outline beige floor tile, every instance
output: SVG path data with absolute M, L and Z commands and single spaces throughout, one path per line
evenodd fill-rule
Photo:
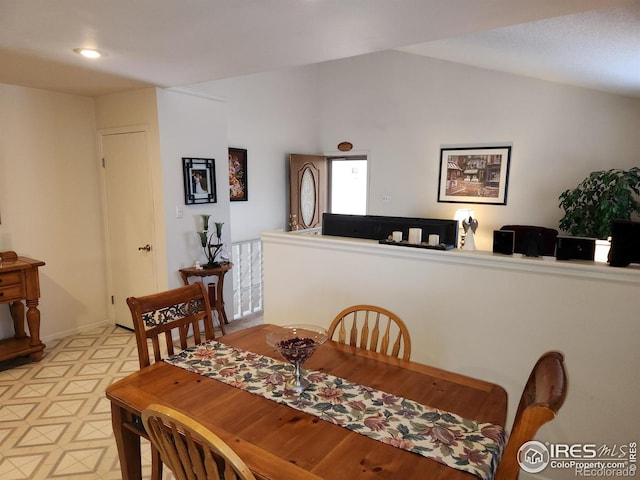
M 115 381 L 139 369 L 134 333 L 118 327 L 106 326 L 59 340 L 48 341 L 44 357 L 40 362 L 32 363 L 26 358 L 0 363 L 0 480 L 121 480 L 120 468 L 110 420 L 110 405 L 104 394 L 106 387 Z M 234 321 L 226 327 L 228 333 L 263 322 L 261 316 L 246 320 Z M 151 470 L 149 443 L 143 439 L 141 447 L 144 478 L 148 478 Z M 165 467 L 163 480 L 174 480 L 172 473 Z

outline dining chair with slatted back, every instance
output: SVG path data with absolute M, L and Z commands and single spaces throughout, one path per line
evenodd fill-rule
M 215 339 L 213 319 L 207 293 L 201 281 L 193 284 L 162 292 L 145 296 L 126 298 L 132 316 L 138 351 L 140 369 L 152 364 L 149 348 L 150 343 L 153 353 L 153 362 L 157 362 L 166 356 L 175 354 L 174 343 L 179 341 L 181 349 L 188 348 L 189 332 L 193 337 L 193 343 L 197 344 L 203 341 L 199 323 L 203 322 L 204 336 L 205 341 Z M 162 476 L 162 464 L 159 453 L 151 446 L 152 480 L 160 480 Z
M 163 405 L 154 404 L 142 411 L 143 423 L 153 445 L 160 453 L 163 461 L 172 471 L 177 480 L 204 480 L 215 479 L 236 480 L 255 480 L 255 477 L 243 460 L 220 438 L 204 426 L 182 412 Z
M 409 360 L 411 353 L 411 342 L 409 332 L 405 324 L 396 314 L 382 307 L 361 304 L 351 306 L 341 311 L 334 319 L 328 328 L 328 338 L 338 342 L 387 355 Z M 337 338 L 334 337 L 337 332 Z
M 174 354 L 174 342 L 178 341 L 182 350 L 188 347 L 187 341 L 190 331 L 193 338 L 193 343 L 198 344 L 215 338 L 213 320 L 207 292 L 201 282 L 196 282 L 190 285 L 158 293 L 140 297 L 128 297 L 127 301 L 133 320 L 138 350 L 140 369 L 153 363 L 149 351 L 149 340 L 153 351 L 153 361 L 157 362 L 166 356 Z M 204 323 L 204 341 L 201 334 L 200 322 Z
M 518 478 L 520 469 L 517 458 L 520 447 L 526 442 L 531 440 L 542 425 L 554 419 L 557 413 L 563 404 L 567 393 L 567 376 L 563 353 L 556 351 L 551 351 L 542 355 L 535 365 L 524 388 L 514 420 L 510 434 L 495 475 L 493 480 L 514 480 Z

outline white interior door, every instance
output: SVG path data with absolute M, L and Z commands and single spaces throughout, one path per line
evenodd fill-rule
M 104 163 L 104 174 L 106 194 L 107 227 L 109 269 L 113 313 L 116 324 L 133 329 L 133 323 L 126 301 L 126 297 L 146 295 L 157 291 L 157 282 L 155 272 L 155 253 L 153 247 L 154 230 L 150 172 L 148 164 L 146 140 L 146 131 L 101 135 L 101 144 Z

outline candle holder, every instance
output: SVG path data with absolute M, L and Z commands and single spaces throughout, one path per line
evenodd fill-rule
M 215 260 L 216 258 L 223 248 L 224 244 L 221 241 L 223 222 L 215 222 L 215 235 L 216 243 L 213 243 L 214 235 L 213 233 L 209 234 L 208 226 L 211 215 L 203 214 L 202 217 L 204 226 L 203 230 L 197 233 L 199 234 L 201 243 L 207 262 L 203 267 L 208 268 L 213 268 L 218 266 L 221 264 Z

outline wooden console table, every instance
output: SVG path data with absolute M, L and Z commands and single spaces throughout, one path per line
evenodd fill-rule
M 0 252 L 0 303 L 8 303 L 13 321 L 15 334 L 13 338 L 0 340 L 0 361 L 22 356 L 29 355 L 32 361 L 39 361 L 42 357 L 45 346 L 40 340 L 40 312 L 37 308 L 40 294 L 38 267 L 46 265 L 41 261 L 18 256 L 15 252 Z M 26 318 L 29 331 L 29 336 L 25 329 L 25 311 L 23 299 L 27 307 Z
M 224 306 L 223 290 L 224 278 L 226 272 L 230 270 L 234 265 L 230 262 L 222 262 L 218 267 L 197 269 L 193 267 L 185 268 L 179 270 L 184 284 L 188 286 L 190 277 L 202 277 L 217 276 L 216 289 L 208 288 L 209 294 L 210 305 L 213 310 L 217 311 L 218 315 L 218 321 L 223 335 L 226 334 L 224 325 L 229 323 L 227 317 Z

